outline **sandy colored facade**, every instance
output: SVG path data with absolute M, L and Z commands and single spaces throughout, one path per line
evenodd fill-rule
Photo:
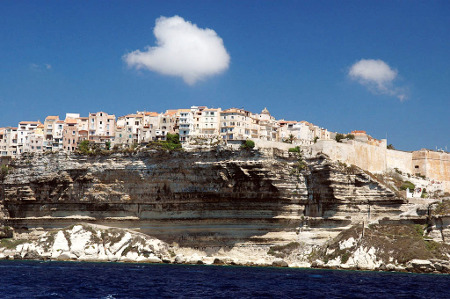
M 79 128 L 78 127 L 78 123 L 77 119 L 67 118 L 66 118 L 63 131 L 63 149 L 66 151 L 70 152 L 74 152 L 78 147 L 79 142 L 78 135 Z
M 332 140 L 322 140 L 311 146 L 310 147 L 310 154 L 314 155 L 320 153 L 325 153 L 333 160 L 338 160 L 348 164 L 353 164 L 365 170 L 375 173 L 382 173 L 397 170 L 409 174 L 420 174 L 430 179 L 440 181 L 444 186 L 444 190 L 450 192 L 450 154 L 445 152 L 439 152 L 423 149 L 419 151 L 407 152 L 387 149 L 386 140 L 383 139 L 372 143 L 361 142 L 356 140 L 339 143 Z
M 89 113 L 88 127 L 89 133 L 89 141 L 97 143 L 103 143 L 114 138 L 115 134 L 116 119 L 114 115 L 110 115 L 107 113 L 101 111 L 96 113 Z
M 445 152 L 440 152 L 423 149 L 419 151 L 414 151 L 412 154 L 412 159 L 413 173 L 423 175 L 427 177 L 439 180 L 446 181 L 450 181 L 450 154 Z

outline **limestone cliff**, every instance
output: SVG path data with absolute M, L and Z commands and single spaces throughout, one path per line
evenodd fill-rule
M 60 229 L 82 222 L 134 230 L 149 235 L 169 244 L 176 243 L 180 253 L 218 255 L 222 257 L 233 254 L 254 262 L 266 255 L 270 246 L 282 246 L 294 242 L 306 247 L 297 259 L 305 261 L 314 246 L 323 245 L 351 226 L 373 223 L 394 223 L 427 224 L 426 209 L 424 214 L 369 174 L 356 167 L 333 162 L 321 154 L 302 158 L 295 154 L 273 149 L 263 151 L 237 151 L 219 150 L 200 152 L 187 152 L 151 150 L 130 154 L 114 154 L 106 156 L 89 156 L 58 154 L 35 156 L 25 156 L 12 164 L 9 173 L 0 185 L 1 204 L 3 208 L 2 224 L 15 228 L 18 233 L 36 229 L 43 230 Z

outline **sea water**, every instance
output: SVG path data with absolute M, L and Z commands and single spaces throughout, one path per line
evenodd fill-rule
M 107 263 L 59 262 L 18 261 L 0 261 L 0 298 L 450 298 L 450 275 L 374 272 L 279 268 L 240 267 L 220 266 Z

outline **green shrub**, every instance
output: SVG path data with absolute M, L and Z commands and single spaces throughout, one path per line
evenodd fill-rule
M 79 143 L 78 147 L 78 151 L 83 154 L 89 154 L 90 152 L 90 145 L 88 140 L 83 140 L 83 141 Z
M 315 137 L 314 138 L 314 143 L 316 143 L 319 139 L 319 137 L 317 136 Z
M 428 198 L 428 194 L 426 188 L 423 188 L 421 196 L 421 198 Z
M 182 146 L 179 139 L 179 134 L 172 134 L 168 133 L 166 136 L 166 141 L 163 141 L 162 144 L 163 148 L 170 150 L 177 150 L 182 148 Z
M 400 188 L 401 190 L 405 190 L 409 188 L 410 190 L 414 190 L 415 189 L 415 185 L 409 181 L 407 181 L 403 183 Z
M 352 134 L 348 134 L 344 137 L 349 140 L 354 140 L 355 138 L 356 137 Z
M 300 148 L 301 147 L 297 146 L 293 148 L 289 148 L 288 152 L 300 153 Z
M 252 149 L 256 146 L 255 145 L 254 141 L 248 139 L 241 145 L 241 149 Z
M 337 142 L 341 142 L 342 139 L 345 139 L 345 136 L 343 134 L 337 133 L 335 137 L 335 139 Z
M 180 144 L 179 135 L 180 134 L 174 134 L 168 133 L 166 136 L 166 142 L 174 144 Z
M 292 134 L 290 134 L 288 138 L 282 140 L 283 142 L 292 144 L 295 139 L 296 139 L 294 135 Z

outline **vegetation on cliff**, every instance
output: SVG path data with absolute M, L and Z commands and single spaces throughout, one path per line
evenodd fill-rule
M 255 142 L 251 140 L 247 139 L 241 146 L 241 149 L 247 149 L 249 150 L 254 148 L 255 146 Z
M 0 181 L 3 181 L 6 176 L 8 175 L 9 171 L 9 167 L 6 165 L 2 165 L 0 171 Z
M 311 255 L 311 259 L 320 259 L 326 262 L 340 258 L 341 263 L 346 263 L 350 257 L 354 256 L 357 250 L 363 248 L 369 249 L 374 247 L 374 253 L 377 259 L 386 264 L 405 264 L 414 259 L 421 259 L 425 260 L 434 259 L 440 259 L 444 260 L 448 259 L 447 254 L 450 254 L 450 245 L 436 242 L 427 238 L 425 231 L 426 226 L 417 224 L 395 225 L 389 225 L 373 224 L 368 227 L 356 226 L 344 231 L 332 240 Z M 343 246 L 344 242 L 350 240 L 355 240 L 347 246 Z

